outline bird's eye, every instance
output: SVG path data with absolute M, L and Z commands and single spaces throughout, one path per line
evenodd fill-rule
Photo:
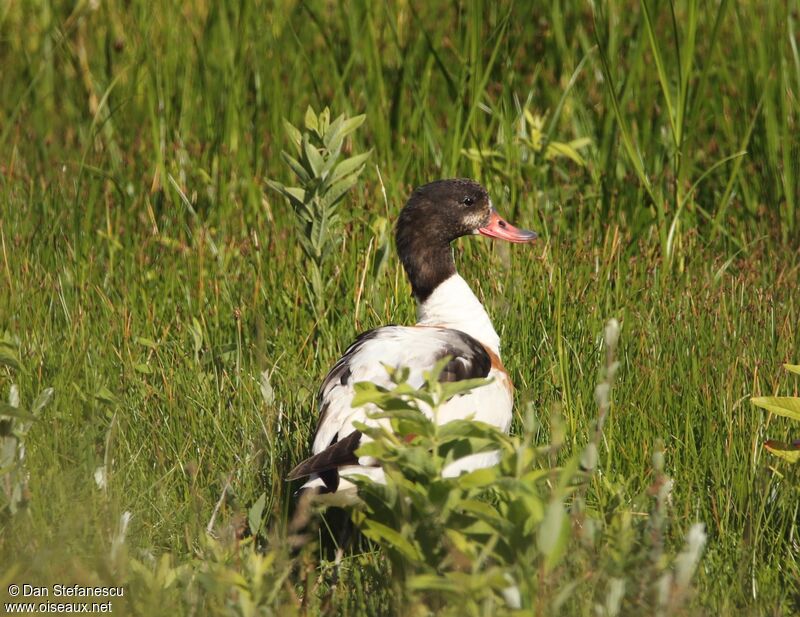
M 470 206 L 474 204 L 474 201 L 472 197 L 465 197 L 462 199 L 462 203 L 466 206 Z

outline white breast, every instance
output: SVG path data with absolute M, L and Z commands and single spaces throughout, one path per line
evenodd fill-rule
M 435 325 L 459 330 L 468 334 L 499 356 L 500 352 L 500 340 L 485 309 L 461 275 L 455 274 L 438 286 L 425 301 L 418 305 L 417 313 L 419 325 Z

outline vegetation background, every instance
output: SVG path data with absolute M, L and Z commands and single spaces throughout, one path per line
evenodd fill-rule
M 798 390 L 780 364 L 800 358 L 800 103 L 799 2 L 666 1 L 390 2 L 5 0 L 0 8 L 0 392 L 11 403 L 0 410 L 12 464 L 1 470 L 5 499 L 0 520 L 0 581 L 4 593 L 9 582 L 125 584 L 127 593 L 114 609 L 135 614 L 251 613 L 231 599 L 231 588 L 253 591 L 253 611 L 386 614 L 399 602 L 384 584 L 388 566 L 375 549 L 350 554 L 336 577 L 312 547 L 295 557 L 272 553 L 269 562 L 220 542 L 245 522 L 280 544 L 292 502 L 286 472 L 308 452 L 317 383 L 356 333 L 379 324 L 412 322 L 414 306 L 391 244 L 391 223 L 413 187 L 439 177 L 472 176 L 489 186 L 498 209 L 513 222 L 540 232 L 542 241 L 529 249 L 465 240 L 456 247 L 458 267 L 488 307 L 504 340 L 504 358 L 517 386 L 517 409 L 532 405 L 542 421 L 540 444 L 551 439 L 550 409 L 561 409 L 567 451 L 587 442 L 596 410 L 592 397 L 602 353 L 597 336 L 608 316 L 622 321 L 619 375 L 590 495 L 640 518 L 648 517 L 624 496 L 648 489 L 654 443 L 665 440 L 665 467 L 674 480 L 667 544 L 678 547 L 692 522 L 703 521 L 709 539 L 688 611 L 704 614 L 791 614 L 800 610 L 798 469 L 779 464 L 761 449 L 765 438 L 787 439 L 789 425 L 748 403 L 751 396 Z M 301 126 L 308 106 L 367 118 L 343 145 L 347 154 L 373 151 L 358 182 L 340 203 L 334 250 L 323 264 L 327 303 L 312 303 L 293 210 L 265 181 L 293 181 L 280 152 L 291 148 L 282 120 Z

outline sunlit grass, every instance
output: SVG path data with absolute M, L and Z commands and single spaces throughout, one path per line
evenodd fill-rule
M 645 489 L 654 442 L 665 440 L 667 472 L 675 479 L 673 548 L 695 520 L 705 522 L 709 537 L 694 605 L 705 613 L 789 613 L 798 607 L 797 474 L 764 454 L 762 441 L 787 437 L 788 424 L 749 405 L 750 395 L 791 394 L 780 364 L 800 362 L 798 111 L 797 2 L 676 4 L 630 2 L 599 3 L 555 2 L 418 6 L 368 3 L 192 2 L 159 7 L 143 2 L 66 3 L 37 0 L 7 4 L 0 12 L 0 327 L 19 340 L 19 369 L 0 365 L 0 399 L 18 382 L 23 405 L 51 386 L 55 396 L 25 437 L 29 509 L 0 523 L 0 563 L 30 581 L 117 580 L 107 557 L 123 511 L 133 513 L 125 544 L 130 555 L 143 562 L 169 552 L 174 564 L 213 559 L 203 536 L 224 490 L 216 524 L 230 527 L 265 492 L 266 526 L 280 533 L 292 504 L 286 472 L 308 453 L 317 383 L 356 333 L 379 324 L 412 322 L 415 308 L 390 243 L 389 226 L 413 186 L 446 175 L 479 175 L 508 219 L 541 232 L 542 241 L 532 247 L 505 247 L 467 238 L 455 246 L 459 269 L 485 301 L 502 337 L 504 358 L 517 387 L 518 408 L 530 401 L 541 414 L 543 443 L 554 404 L 565 418 L 567 449 L 585 444 L 592 426 L 602 324 L 615 315 L 623 326 L 615 404 L 605 425 L 596 500 Z M 342 203 L 343 239 L 328 263 L 330 304 L 318 315 L 304 292 L 302 254 L 285 200 L 265 190 L 265 179 L 292 180 L 278 153 L 287 147 L 282 118 L 300 126 L 308 104 L 368 118 L 347 149 L 374 152 L 358 184 Z M 325 599 L 331 568 L 323 566 L 318 598 L 353 614 L 380 614 L 392 601 L 381 583 L 386 565 L 374 552 L 346 557 L 339 586 Z M 588 137 L 585 169 L 566 159 L 522 164 L 509 139 L 524 107 L 544 118 L 546 138 L 563 142 Z M 502 170 L 469 159 L 463 150 L 503 149 Z M 175 593 L 161 607 L 189 610 Z M 100 489 L 94 475 L 104 465 L 108 487 Z

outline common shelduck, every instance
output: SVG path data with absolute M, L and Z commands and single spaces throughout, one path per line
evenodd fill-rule
M 497 213 L 485 188 L 475 181 L 464 179 L 450 179 L 433 182 L 415 189 L 401 213 L 396 228 L 396 246 L 416 299 L 418 320 L 415 326 L 388 325 L 365 332 L 358 337 L 325 377 L 318 395 L 319 419 L 313 443 L 313 455 L 294 468 L 288 476 L 289 480 L 310 476 L 300 490 L 313 489 L 318 501 L 332 505 L 347 505 L 357 501 L 355 485 L 346 478 L 358 473 L 382 482 L 383 470 L 367 457 L 357 457 L 355 452 L 367 438 L 353 426 L 354 422 L 369 424 L 380 421 L 368 418 L 369 408 L 351 406 L 356 382 L 369 381 L 384 387 L 393 386 L 385 366 L 406 367 L 410 370 L 408 381 L 414 388 L 424 384 L 423 374 L 446 356 L 452 357 L 439 378 L 444 382 L 474 378 L 493 378 L 490 383 L 450 400 L 440 408 L 437 417 L 439 423 L 470 418 L 491 424 L 507 432 L 512 420 L 513 385 L 500 359 L 500 340 L 487 313 L 464 279 L 457 274 L 450 244 L 461 236 L 479 234 L 518 243 L 532 242 L 537 236 L 534 232 L 515 228 Z M 456 476 L 463 471 L 494 465 L 498 454 L 490 452 L 468 456 L 452 462 L 444 471 L 446 476 Z

